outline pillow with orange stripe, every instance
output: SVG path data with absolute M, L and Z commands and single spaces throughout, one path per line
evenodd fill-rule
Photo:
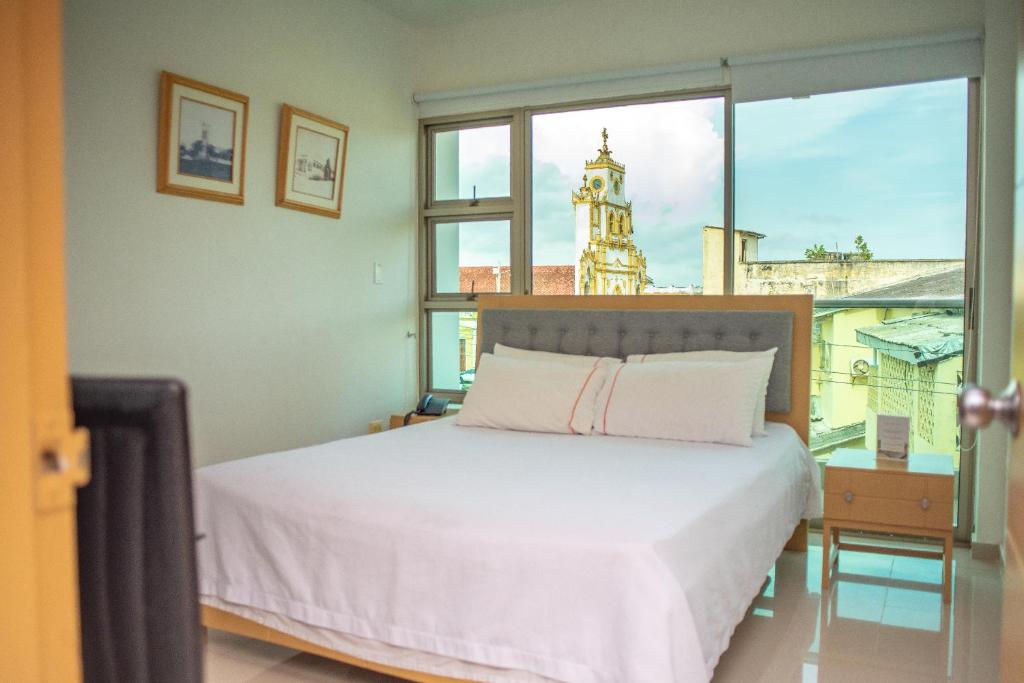
M 748 446 L 752 445 L 751 427 L 761 385 L 761 359 L 751 359 L 743 362 L 721 363 L 664 362 L 647 364 L 628 363 L 611 369 L 609 376 L 597 398 L 594 431 L 599 434 L 669 439 L 700 442 L 713 442 Z
M 623 362 L 621 358 L 611 357 L 601 357 L 541 351 L 523 349 L 496 343 L 494 349 L 494 356 L 518 358 L 526 360 L 534 360 L 556 362 L 561 362 L 591 367 L 595 361 L 599 361 L 602 365 L 617 365 Z
M 609 369 L 596 358 L 588 365 L 504 357 L 483 353 L 479 359 L 474 380 L 456 417 L 456 425 L 525 431 L 590 435 L 594 422 L 595 400 L 605 381 Z

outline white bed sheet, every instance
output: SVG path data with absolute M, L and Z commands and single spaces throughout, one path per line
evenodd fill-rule
M 540 434 L 461 427 L 446 419 L 375 435 L 229 462 L 196 471 L 197 529 L 206 536 L 199 544 L 200 593 L 205 602 L 265 611 L 320 629 L 501 669 L 528 672 L 559 681 L 708 681 L 734 630 L 800 518 L 821 515 L 818 471 L 808 451 L 789 427 L 772 423 L 753 448 L 617 437 Z

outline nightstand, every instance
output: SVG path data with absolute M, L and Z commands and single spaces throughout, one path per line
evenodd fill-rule
M 841 549 L 943 560 L 943 601 L 950 602 L 951 588 L 954 482 L 953 462 L 949 455 L 933 454 L 910 454 L 906 462 L 877 461 L 873 451 L 840 449 L 834 452 L 825 468 L 824 516 L 822 534 L 822 591 L 828 590 L 832 565 L 836 563 Z M 840 530 L 873 532 L 942 539 L 943 552 L 846 543 L 839 542 Z
M 451 413 L 447 412 L 441 416 L 421 415 L 414 414 L 410 416 L 408 424 L 410 425 L 430 421 L 449 416 Z M 392 414 L 389 419 L 388 429 L 393 429 L 405 426 L 403 414 Z

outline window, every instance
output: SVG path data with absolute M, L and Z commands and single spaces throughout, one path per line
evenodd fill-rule
M 717 94 L 599 108 L 593 107 L 531 113 L 530 124 L 532 135 L 532 293 L 537 294 L 619 294 L 702 293 L 708 264 L 701 262 L 701 244 L 706 238 L 705 225 L 724 226 L 726 96 Z M 721 263 L 711 267 L 711 277 L 723 278 Z
M 810 447 L 822 464 L 836 448 L 874 448 L 876 415 L 889 414 L 909 417 L 911 451 L 949 453 L 960 473 L 960 435 L 956 419 L 956 398 L 964 367 L 965 330 L 964 292 L 972 284 L 966 251 L 972 229 L 968 209 L 968 143 L 972 85 L 967 78 L 789 99 L 744 103 L 736 105 L 736 241 L 742 243 L 734 270 L 734 292 L 755 294 L 812 293 L 815 297 L 815 334 L 812 361 L 812 393 L 817 409 L 812 417 Z
M 472 311 L 436 311 L 429 312 L 429 339 L 431 378 L 430 391 L 461 392 L 466 390 L 473 381 L 476 358 L 476 313 Z
M 720 242 L 727 223 L 728 95 L 720 90 L 593 106 L 562 107 L 555 110 L 518 110 L 477 120 L 444 119 L 423 124 L 425 157 L 420 168 L 426 179 L 422 211 L 421 276 L 423 338 L 421 372 L 424 389 L 457 398 L 473 382 L 477 348 L 474 298 L 479 294 L 697 294 L 724 291 L 725 256 L 710 264 L 704 256 L 708 240 Z M 526 149 L 527 130 L 533 143 Z
M 507 197 L 511 196 L 511 126 L 507 123 L 492 123 L 484 122 L 477 126 L 462 126 L 452 129 L 437 128 L 431 132 L 431 144 L 433 163 L 433 201 L 470 200 Z
M 511 233 L 509 220 L 491 220 L 485 219 L 464 219 L 458 222 L 432 220 L 429 224 L 430 228 L 433 287 L 432 291 L 437 295 L 452 294 L 507 293 L 511 291 L 510 257 L 511 253 L 510 241 Z
M 422 167 L 427 183 L 422 209 L 421 272 L 423 357 L 420 383 L 428 390 L 458 399 L 474 379 L 476 358 L 476 313 L 475 296 L 481 293 L 506 293 L 523 291 L 523 275 L 514 268 L 513 244 L 522 231 L 521 211 L 517 209 L 512 171 L 512 154 L 517 118 L 516 114 L 478 120 L 441 121 L 423 127 L 424 147 L 428 152 Z

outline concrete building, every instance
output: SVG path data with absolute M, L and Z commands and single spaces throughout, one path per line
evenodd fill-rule
M 809 293 L 820 299 L 839 298 L 928 275 L 957 271 L 963 273 L 963 259 L 878 259 L 840 258 L 825 260 L 812 260 L 804 259 L 763 261 L 758 259 L 758 242 L 766 236 L 759 233 L 736 229 L 734 233 L 734 292 L 738 294 L 774 294 Z M 723 228 L 716 226 L 705 226 L 703 232 L 703 267 L 704 294 L 722 294 L 724 260 L 723 249 Z

